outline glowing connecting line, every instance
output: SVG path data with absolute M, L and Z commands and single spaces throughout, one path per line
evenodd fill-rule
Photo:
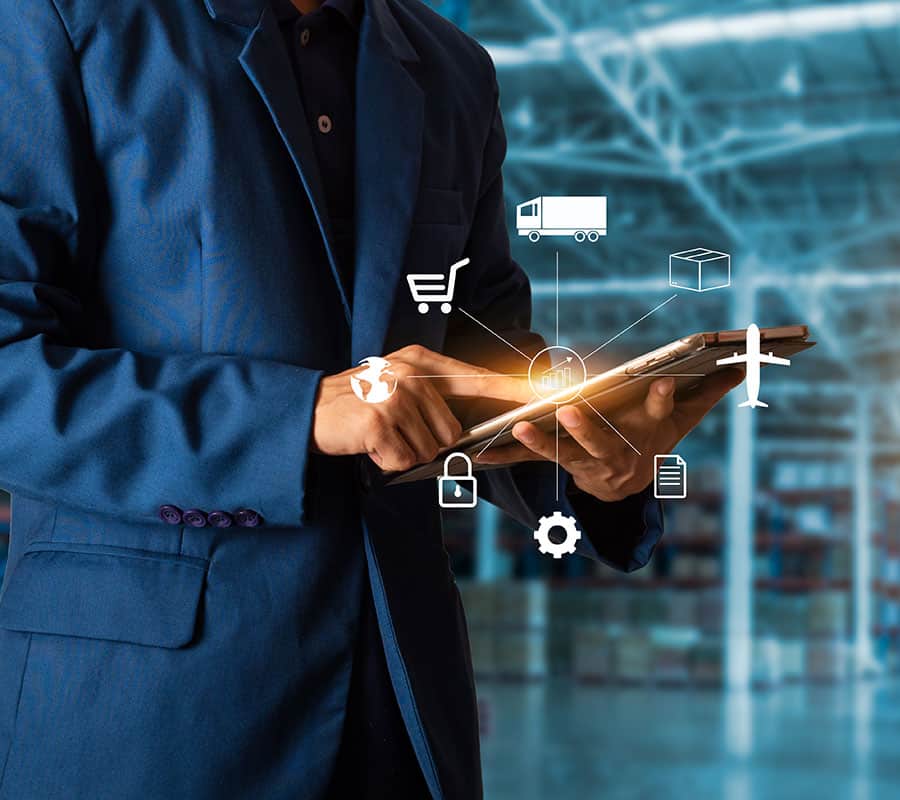
M 593 405 L 580 395 L 581 385 L 590 377 L 586 367 L 585 361 L 675 299 L 678 295 L 674 294 L 605 341 L 583 358 L 571 349 L 558 344 L 545 348 L 531 359 L 501 335 L 463 309 L 458 309 L 464 314 L 520 355 L 530 360 L 528 377 L 531 387 L 537 398 L 548 400 L 559 406 L 580 398 L 604 423 L 611 431 L 621 439 L 637 454 L 642 455 L 636 446 Z M 511 420 L 486 443 L 476 457 L 481 456 L 507 429 L 516 420 Z M 548 357 L 552 359 L 555 354 L 557 363 L 541 371 L 536 363 Z M 558 257 L 557 253 L 557 315 L 556 326 L 558 339 L 559 322 L 558 299 Z M 559 427 L 557 422 L 555 430 L 557 454 L 559 446 Z M 666 373 L 648 373 L 647 377 L 658 375 L 677 377 Z
M 533 357 L 529 356 L 506 338 L 463 308 L 457 306 L 457 310 L 529 362 L 528 379 L 535 396 L 559 406 L 580 399 L 598 416 L 609 429 L 640 456 L 640 451 L 593 405 L 580 394 L 583 384 L 593 375 L 588 373 L 585 361 L 675 299 L 678 295 L 673 295 L 605 341 L 583 358 L 572 349 L 559 344 L 559 284 L 558 280 L 559 268 L 557 252 L 556 271 L 556 323 L 557 343 L 542 350 Z M 514 417 L 505 424 L 481 449 L 476 455 L 476 459 L 482 455 L 517 421 Z M 419 375 L 410 377 L 421 378 L 470 377 L 474 379 L 484 377 L 480 372 L 469 375 Z M 559 424 L 555 424 L 556 453 L 559 454 Z M 507 377 L 527 377 L 522 373 L 510 374 L 504 373 Z M 548 369 L 545 365 L 548 359 L 553 363 Z M 658 373 L 648 373 L 646 378 Z
M 589 353 L 585 356 L 585 360 L 594 355 L 628 331 L 676 298 L 678 294 L 674 294 L 670 297 L 661 303 L 646 314 L 622 330 Z

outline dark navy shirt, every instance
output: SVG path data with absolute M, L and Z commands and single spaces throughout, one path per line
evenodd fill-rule
M 355 81 L 359 32 L 363 9 L 363 0 L 328 0 L 316 11 L 302 15 L 288 0 L 273 0 L 273 4 L 293 67 L 302 105 L 311 134 L 335 246 L 338 266 L 351 286 L 354 251 Z
M 290 56 L 302 105 L 312 138 L 339 268 L 347 279 L 347 285 L 352 285 L 355 205 L 355 77 L 359 35 L 365 0 L 327 0 L 318 10 L 302 15 L 289 0 L 271 0 Z M 363 587 L 359 630 L 354 654 L 343 736 L 328 800 L 393 800 L 397 798 L 426 798 L 430 796 L 407 734 L 390 680 L 368 580 Z

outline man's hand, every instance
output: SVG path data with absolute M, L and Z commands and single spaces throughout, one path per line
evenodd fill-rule
M 462 427 L 447 405 L 446 398 L 488 398 L 524 403 L 534 398 L 526 380 L 501 375 L 439 354 L 417 345 L 412 345 L 385 356 L 399 384 L 392 396 L 380 403 L 369 404 L 357 398 L 351 389 L 350 376 L 361 371 L 360 366 L 321 380 L 315 408 L 312 437 L 314 450 L 329 455 L 343 455 L 367 453 L 378 466 L 387 471 L 403 470 L 433 460 L 442 448 L 451 446 L 460 436 Z
M 609 421 L 640 453 L 636 452 L 591 409 L 565 405 L 556 410 L 559 423 L 570 435 L 559 439 L 558 460 L 555 434 L 544 432 L 531 423 L 520 422 L 513 425 L 512 434 L 521 444 L 488 449 L 477 460 L 484 464 L 501 464 L 527 460 L 556 460 L 572 477 L 577 487 L 603 501 L 617 501 L 643 490 L 653 480 L 654 455 L 670 453 L 674 447 L 708 412 L 727 392 L 743 380 L 743 370 L 729 369 L 710 375 L 686 399 L 674 400 L 675 382 L 671 377 L 652 382 L 643 404 Z

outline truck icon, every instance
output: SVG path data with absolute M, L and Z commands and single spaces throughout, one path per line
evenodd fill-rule
M 576 242 L 590 241 L 597 242 L 600 236 L 605 236 L 607 232 L 607 198 L 603 196 L 539 196 L 517 206 L 517 227 L 519 236 L 527 236 L 530 242 L 538 242 L 542 236 L 572 236 Z

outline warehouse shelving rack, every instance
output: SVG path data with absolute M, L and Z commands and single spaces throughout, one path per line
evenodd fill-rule
M 750 686 L 753 591 L 764 587 L 799 593 L 839 587 L 852 598 L 855 671 L 863 675 L 874 662 L 873 636 L 884 626 L 874 607 L 893 592 L 878 573 L 881 534 L 893 545 L 893 527 L 878 520 L 886 500 L 875 491 L 876 480 L 897 475 L 900 462 L 900 346 L 881 335 L 900 314 L 900 270 L 896 259 L 900 222 L 900 187 L 885 178 L 897 170 L 895 100 L 900 71 L 892 59 L 894 26 L 869 19 L 854 25 L 824 6 L 791 16 L 777 31 L 752 35 L 756 17 L 788 13 L 744 0 L 713 12 L 729 19 L 726 26 L 709 25 L 711 10 L 688 3 L 611 3 L 600 12 L 587 0 L 521 0 L 499 4 L 474 0 L 469 16 L 471 32 L 484 42 L 497 63 L 510 147 L 505 174 L 509 203 L 539 194 L 595 193 L 600 186 L 609 197 L 608 239 L 588 252 L 570 243 L 560 244 L 560 307 L 573 342 L 623 328 L 663 297 L 668 285 L 657 271 L 667 253 L 703 244 L 733 254 L 733 285 L 724 304 L 707 298 L 635 329 L 628 357 L 692 330 L 807 321 L 821 346 L 780 375 L 765 378 L 772 408 L 754 418 L 733 406 L 702 425 L 717 429 L 709 452 L 725 443 L 725 474 L 739 477 L 722 496 L 727 684 L 738 689 Z M 753 557 L 779 544 L 781 553 L 826 560 L 836 546 L 817 540 L 768 541 L 772 531 L 755 509 L 768 461 L 806 457 L 844 460 L 851 472 L 841 492 L 848 513 L 839 531 L 854 553 L 850 573 L 837 576 L 754 576 Z M 513 242 L 514 253 L 533 276 L 537 329 L 554 330 L 555 286 L 550 248 Z M 472 549 L 475 574 L 487 580 L 502 571 L 491 561 L 499 537 L 507 545 L 508 531 L 499 536 L 496 515 L 484 512 Z

